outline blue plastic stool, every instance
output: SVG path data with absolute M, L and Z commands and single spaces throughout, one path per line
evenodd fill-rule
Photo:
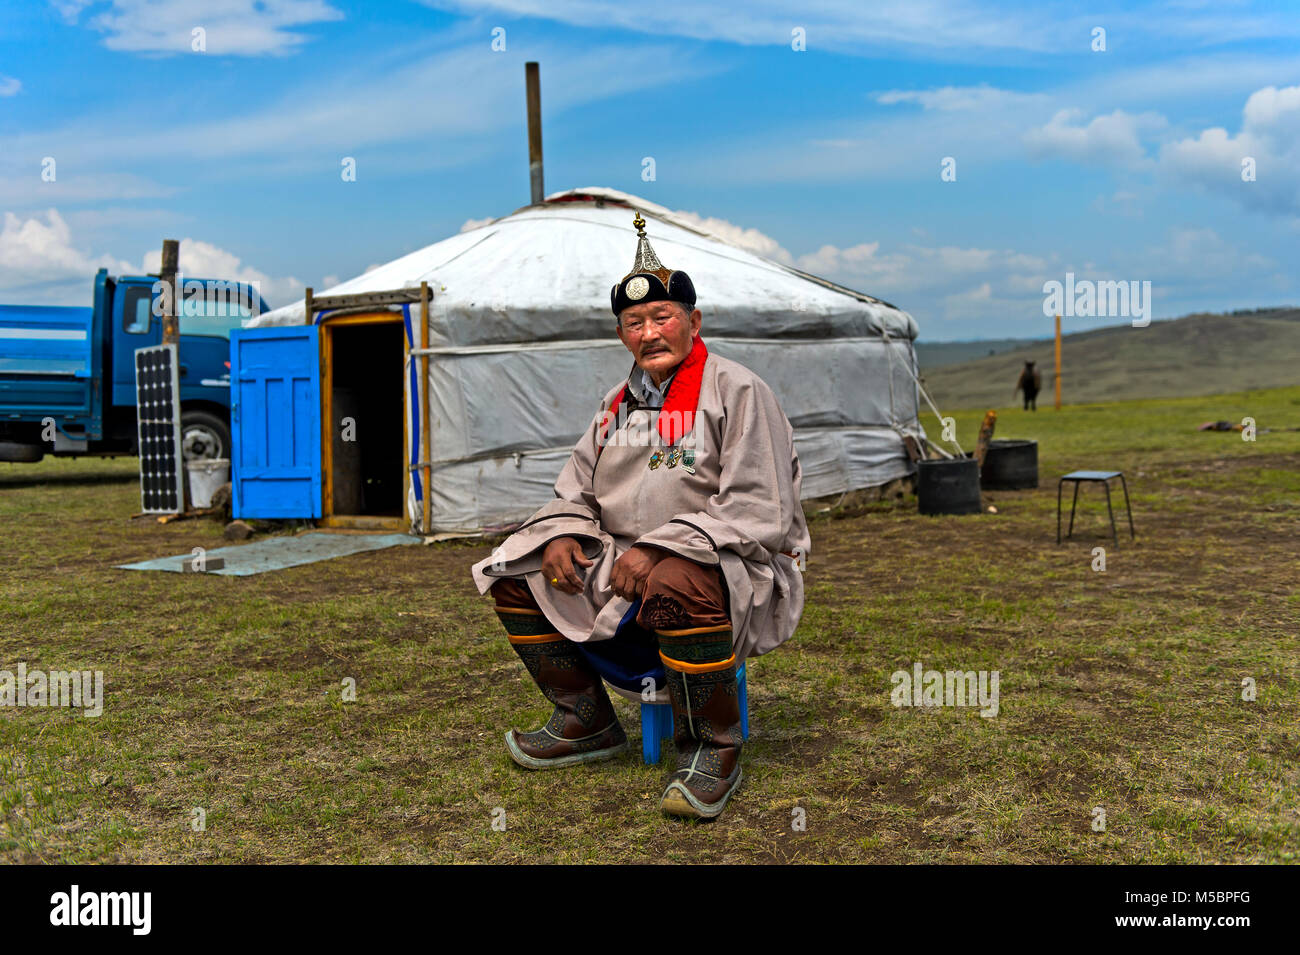
M 643 761 L 649 765 L 658 764 L 661 754 L 661 740 L 673 736 L 674 726 L 671 704 L 641 702 L 641 724 Z M 748 739 L 749 735 L 746 665 L 742 663 L 737 672 L 737 682 L 742 733 L 744 739 Z

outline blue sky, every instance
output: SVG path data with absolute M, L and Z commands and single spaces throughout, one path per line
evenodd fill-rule
M 596 184 L 624 190 L 692 215 L 759 252 L 884 298 L 913 313 L 926 340 L 1048 335 L 1042 283 L 1066 278 L 1152 282 L 1154 317 L 1300 302 L 1300 4 L 1236 2 L 1100 3 L 1084 13 L 1067 3 L 836 2 L 817 5 L 664 0 L 648 6 L 578 0 L 347 2 L 340 0 L 114 0 L 0 5 L 0 301 L 88 305 L 93 270 L 155 271 L 162 237 L 181 238 L 183 271 L 257 280 L 274 306 L 446 237 L 473 221 L 506 214 L 528 201 L 523 62 L 541 62 L 547 192 Z M 1117 320 L 1070 318 L 1067 332 Z M 356 182 L 340 176 L 344 156 L 356 159 Z M 955 181 L 940 178 L 944 157 L 955 159 Z M 642 180 L 645 156 L 655 158 L 655 181 Z M 707 276 L 695 276 L 707 318 Z M 504 29 L 505 51 L 492 50 L 495 29 Z M 1254 181 L 1241 176 L 1245 158 L 1254 161 Z

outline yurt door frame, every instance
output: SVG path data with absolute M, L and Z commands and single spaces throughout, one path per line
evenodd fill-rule
M 405 409 L 410 399 L 404 369 L 407 363 L 405 352 L 409 350 L 402 314 L 385 311 L 325 318 L 320 323 L 322 428 L 321 453 L 323 501 L 321 524 L 331 527 L 359 529 L 378 529 L 404 531 L 410 525 L 405 513 L 411 485 L 411 474 L 406 464 L 410 438 Z M 395 373 L 402 377 L 403 402 L 395 411 L 402 417 L 402 445 L 391 452 L 402 473 L 401 511 L 398 516 L 336 513 L 334 466 L 335 434 L 342 426 L 334 406 L 335 378 L 335 333 L 341 329 L 350 329 L 360 326 L 377 326 L 387 324 L 401 328 L 404 353 L 402 362 Z M 373 422 L 355 421 L 356 428 L 373 427 Z
M 405 369 L 410 369 L 413 350 L 419 352 L 423 370 L 421 381 L 428 382 L 428 353 L 431 292 L 426 280 L 417 288 L 410 287 L 328 296 L 316 296 L 310 286 L 305 290 L 304 311 L 306 325 L 319 325 L 321 436 L 320 450 L 322 503 L 320 524 L 344 528 L 406 530 L 409 525 L 406 514 L 412 483 L 412 468 L 421 468 L 424 479 L 421 486 L 427 496 L 430 479 L 430 438 L 428 434 L 428 387 L 420 386 L 418 395 L 412 395 Z M 403 406 L 399 412 L 402 418 L 402 500 L 399 517 L 335 514 L 333 478 L 335 429 L 333 400 L 334 382 L 334 331 L 340 327 L 394 322 L 403 328 Z M 416 409 L 417 402 L 422 443 L 417 460 L 407 463 L 417 452 L 408 449 L 410 441 L 408 409 Z M 412 305 L 419 305 L 419 348 L 413 348 L 409 310 Z M 429 511 L 427 503 L 423 503 L 422 530 L 429 533 Z M 347 314 L 327 315 L 345 309 Z

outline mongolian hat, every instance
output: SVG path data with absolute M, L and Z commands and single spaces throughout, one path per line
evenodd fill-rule
M 689 309 L 693 309 L 696 301 L 696 293 L 690 277 L 683 271 L 669 269 L 663 266 L 651 246 L 644 230 L 645 222 L 638 212 L 632 224 L 637 228 L 638 244 L 632 270 L 611 289 L 611 306 L 616 317 L 629 306 L 658 301 L 674 301 L 682 303 Z

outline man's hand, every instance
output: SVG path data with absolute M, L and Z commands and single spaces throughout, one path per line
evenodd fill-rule
M 551 541 L 544 549 L 542 560 L 542 569 L 548 583 L 565 593 L 575 594 L 581 591 L 585 585 L 574 567 L 575 562 L 584 567 L 591 567 L 594 562 L 585 558 L 581 545 L 574 537 L 561 537 Z
M 615 594 L 632 602 L 643 593 L 646 579 L 651 571 L 667 554 L 656 548 L 633 546 L 614 562 L 611 574 L 611 585 Z

